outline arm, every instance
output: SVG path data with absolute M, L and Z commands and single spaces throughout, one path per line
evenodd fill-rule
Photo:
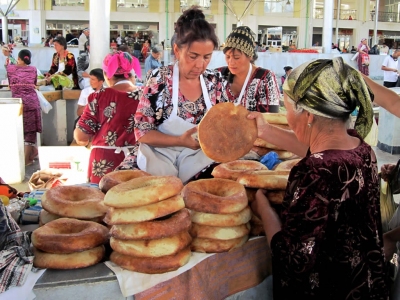
M 382 65 L 381 70 L 387 71 L 398 72 L 398 70 L 394 68 L 389 68 L 385 66 L 383 66 Z
M 258 137 L 264 140 L 281 148 L 291 152 L 301 157 L 305 156 L 308 150 L 307 146 L 299 142 L 295 135 L 293 131 L 283 129 L 279 128 L 267 123 L 263 118 L 261 114 L 257 112 L 251 112 L 248 116 L 249 119 L 256 119 L 258 131 Z
M 400 96 L 393 91 L 375 82 L 368 77 L 362 74 L 363 78 L 374 94 L 374 102 L 396 116 L 400 118 Z
M 86 106 L 84 106 L 78 105 L 77 112 L 77 116 L 81 116 L 83 113 Z
M 200 148 L 198 141 L 191 136 L 197 132 L 197 126 L 185 132 L 185 133 L 180 136 L 174 136 L 165 134 L 156 130 L 150 130 L 137 141 L 147 144 L 154 147 L 170 147 L 177 146 L 184 147 L 196 150 Z
M 97 101 L 93 101 L 95 100 L 94 94 L 91 94 L 88 99 L 88 105 L 84 109 L 80 119 L 74 131 L 74 138 L 78 145 L 86 146 L 89 142 L 92 136 L 96 134 L 99 128 L 98 119 L 98 114 L 99 114 Z
M 388 261 L 392 258 L 393 254 L 397 251 L 396 243 L 400 241 L 400 227 L 398 227 L 394 229 L 383 234 L 385 260 Z

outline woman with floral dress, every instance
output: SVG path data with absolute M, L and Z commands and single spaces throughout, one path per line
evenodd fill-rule
M 107 84 L 111 88 L 104 88 L 91 94 L 88 99 L 88 103 L 80 119 L 74 132 L 74 138 L 79 145 L 87 145 L 92 140 L 91 155 L 90 153 L 88 175 L 89 181 L 93 183 L 99 183 L 100 179 L 106 174 L 114 170 L 122 161 L 136 143 L 134 132 L 134 126 L 135 122 L 134 117 L 138 104 L 140 89 L 133 85 L 131 71 L 133 67 L 133 61 L 130 53 L 117 51 L 119 52 L 107 55 L 103 62 L 103 68 L 105 80 Z
M 221 80 L 218 72 L 214 72 L 206 69 L 213 52 L 218 47 L 218 40 L 212 27 L 206 20 L 201 10 L 194 7 L 184 11 L 182 16 L 178 19 L 176 28 L 177 36 L 174 46 L 174 51 L 178 62 L 174 66 L 162 67 L 151 72 L 146 86 L 143 91 L 135 118 L 135 136 L 140 143 L 139 150 L 135 149 L 129 157 L 121 165 L 118 169 L 128 169 L 139 168 L 155 175 L 174 175 L 180 177 L 183 182 L 187 181 L 212 163 L 201 150 L 198 140 L 193 136 L 197 131 L 196 127 L 209 109 L 219 101 L 221 96 Z

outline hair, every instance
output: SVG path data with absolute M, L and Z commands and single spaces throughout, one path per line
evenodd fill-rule
M 118 74 L 113 76 L 112 78 L 116 80 L 123 79 L 128 79 L 132 77 L 133 75 L 134 74 L 130 73 L 126 75 L 129 77 L 125 77 L 125 75 L 123 74 Z
M 116 49 L 119 51 L 126 52 L 130 53 L 130 49 L 131 50 L 129 46 L 125 44 L 121 45 Z
M 95 68 L 90 71 L 89 75 L 94 76 L 100 81 L 105 81 L 103 70 L 100 68 Z
M 193 6 L 188 9 L 184 11 L 177 21 L 175 30 L 176 34 L 175 44 L 180 48 L 184 45 L 190 46 L 193 42 L 200 41 L 205 41 L 210 40 L 214 45 L 214 49 L 217 49 L 219 42 L 214 29 L 205 19 L 205 16 L 202 11 L 198 6 Z
M 57 42 L 59 44 L 64 47 L 64 50 L 68 49 L 67 48 L 67 44 L 66 39 L 62 36 L 58 36 L 53 39 L 53 43 Z
M 31 53 L 30 51 L 26 49 L 22 49 L 18 54 L 18 56 L 26 65 L 30 65 L 31 63 Z
M 285 72 L 286 72 L 293 69 L 291 66 L 286 66 L 283 68 Z
M 87 53 L 89 50 L 88 46 L 89 48 L 90 46 L 90 40 L 88 39 L 84 44 L 84 49 Z

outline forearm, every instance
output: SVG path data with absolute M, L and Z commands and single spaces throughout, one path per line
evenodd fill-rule
M 387 239 L 393 242 L 397 242 L 400 241 L 400 227 L 398 227 L 394 229 L 385 233 L 384 235 L 385 239 Z
M 180 146 L 184 146 L 181 142 L 179 136 L 174 136 L 165 134 L 157 130 L 150 130 L 138 140 L 140 143 L 144 143 L 154 147 L 165 147 Z
M 276 212 L 268 205 L 266 205 L 264 210 L 263 208 L 261 212 L 260 211 L 260 216 L 263 223 L 263 225 L 267 239 L 269 246 L 271 246 L 271 242 L 272 238 L 277 232 L 281 230 L 281 223 L 279 218 Z
M 77 144 L 80 145 L 85 146 L 89 143 L 91 136 L 88 134 L 84 133 L 81 129 L 77 128 L 74 131 L 74 138 Z
M 77 116 L 81 116 L 83 113 L 86 106 L 84 106 L 78 105 L 77 112 Z
M 397 72 L 398 70 L 394 68 L 390 68 L 385 66 L 383 66 L 382 65 L 381 70 L 388 71 Z
M 291 152 L 299 156 L 299 157 L 303 157 L 307 154 L 307 150 L 308 150 L 307 146 L 299 142 L 295 135 L 292 131 L 279 128 L 272 125 L 264 125 L 269 127 L 265 131 L 264 129 L 262 136 L 258 136 L 262 139 L 281 148 Z

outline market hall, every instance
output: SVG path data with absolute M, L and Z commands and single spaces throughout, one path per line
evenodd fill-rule
M 4 191 L 2 211 L 7 229 L 3 244 L 10 262 L 2 279 L 4 292 L 0 296 L 22 299 L 36 295 L 36 299 L 81 297 L 156 299 L 230 299 L 287 299 L 297 295 L 318 299 L 327 294 L 338 300 L 352 292 L 384 298 L 389 294 L 383 260 L 382 227 L 384 220 L 371 212 L 379 210 L 379 189 L 376 160 L 370 146 L 379 143 L 372 135 L 374 127 L 373 90 L 353 67 L 350 58 L 328 53 L 319 55 L 317 47 L 313 62 L 304 53 L 281 86 L 275 73 L 256 59 L 270 54 L 256 51 L 256 37 L 249 26 L 239 24 L 221 41 L 200 7 L 186 7 L 176 21 L 173 48 L 164 50 L 163 66 L 139 77 L 135 67 L 135 58 L 132 49 L 111 45 L 98 37 L 110 32 L 103 23 L 107 18 L 106 5 L 90 7 L 91 15 L 86 31 L 90 31 L 83 53 L 56 35 L 51 69 L 28 82 L 31 77 L 12 74 L 34 70 L 34 49 L 5 45 L 9 51 L 5 61 L 9 88 L 3 103 L 11 117 L 24 104 L 23 114 L 9 119 L 16 125 L 18 164 L 26 168 L 40 161 L 40 170 L 29 178 L 29 191 L 12 188 L 17 182 L 9 175 L 21 176 L 21 171 L 2 174 Z M 74 146 L 67 146 L 67 102 L 77 99 L 81 93 L 73 81 L 74 67 L 67 60 L 89 56 L 88 79 L 92 92 L 72 131 Z M 51 138 L 57 143 L 43 143 L 45 127 L 33 129 L 42 134 L 32 143 L 24 120 L 28 113 L 25 96 L 40 81 L 36 100 L 44 122 L 46 115 L 64 123 L 65 132 L 59 131 Z M 343 183 L 344 168 L 357 172 L 357 177 Z M 355 110 L 354 129 L 347 131 L 345 122 Z M 355 213 L 363 216 L 366 226 L 359 226 Z M 345 226 L 347 231 L 337 235 L 335 226 Z M 371 251 L 382 255 L 372 263 Z M 356 269 L 357 275 L 339 278 L 338 274 L 353 274 Z M 353 242 L 352 249 L 345 248 L 350 238 Z M 374 284 L 359 286 L 369 278 Z M 341 197 L 342 205 L 332 205 Z M 310 268 L 299 273 L 296 268 Z M 101 68 L 103 75 L 93 71 Z M 37 144 L 38 154 L 32 150 Z M 355 263 L 360 258 L 365 264 Z

